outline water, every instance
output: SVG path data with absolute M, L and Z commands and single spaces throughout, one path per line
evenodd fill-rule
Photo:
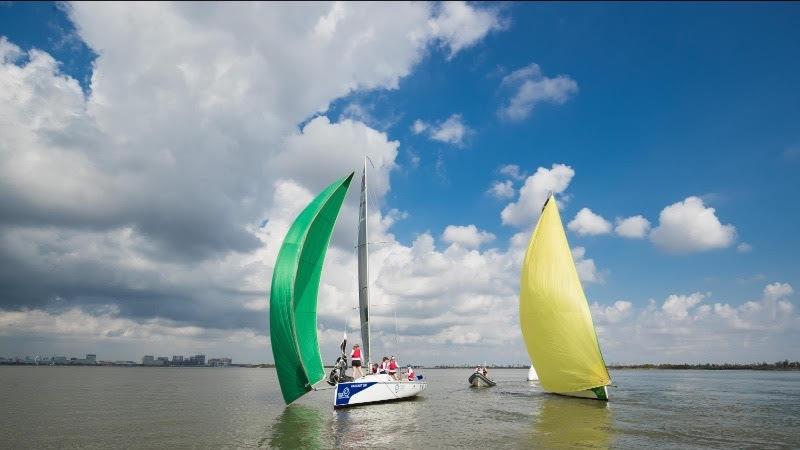
M 288 407 L 283 406 L 273 369 L 208 368 L 0 367 L 0 448 L 404 448 L 611 448 L 800 448 L 800 372 L 613 370 L 612 402 L 608 403 L 543 394 L 536 383 L 525 382 L 527 370 L 492 370 L 489 375 L 499 383 L 495 388 L 469 389 L 466 381 L 470 370 L 425 370 L 430 387 L 416 400 L 333 411 L 331 390 L 312 393 Z

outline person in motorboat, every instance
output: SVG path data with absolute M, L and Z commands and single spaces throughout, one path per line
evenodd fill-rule
M 391 356 L 390 360 L 388 364 L 388 374 L 394 379 L 399 381 L 399 378 L 397 373 L 398 369 L 398 365 L 396 360 L 394 356 Z
M 360 378 L 364 376 L 361 367 L 361 350 L 359 344 L 355 344 L 351 353 L 351 364 L 353 371 L 353 378 Z
M 484 366 L 482 370 L 482 372 L 483 376 L 488 378 L 488 369 Z

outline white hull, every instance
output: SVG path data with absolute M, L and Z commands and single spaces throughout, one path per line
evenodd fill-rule
M 609 399 L 607 387 L 605 385 L 600 387 L 574 392 L 560 392 L 555 394 L 573 397 L 607 401 Z
M 527 380 L 530 381 L 535 381 L 539 380 L 538 374 L 533 366 L 531 366 L 528 373 Z
M 397 381 L 387 375 L 380 374 L 376 375 L 369 375 L 350 382 L 336 384 L 334 399 L 334 407 L 338 408 L 356 405 L 399 400 L 416 396 L 424 390 L 428 384 L 424 381 Z

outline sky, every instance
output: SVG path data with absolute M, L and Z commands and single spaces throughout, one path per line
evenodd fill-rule
M 740 362 L 800 359 L 798 196 L 800 188 L 800 5 L 793 3 L 620 4 L 512 3 L 271 4 L 171 3 L 0 3 L 0 356 L 96 354 L 106 360 L 202 353 L 241 362 L 270 362 L 268 303 L 272 270 L 282 239 L 298 212 L 325 186 L 361 166 L 365 154 L 376 164 L 370 170 L 373 351 L 417 363 L 528 363 L 518 321 L 520 265 L 546 193 L 555 192 L 606 362 Z M 356 241 L 358 189 L 352 189 L 342 208 L 325 262 L 319 300 L 318 329 L 324 358 L 333 361 L 344 330 L 357 342 Z

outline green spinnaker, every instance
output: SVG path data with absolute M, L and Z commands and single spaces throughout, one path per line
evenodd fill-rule
M 312 385 L 322 380 L 325 375 L 318 344 L 316 308 L 320 277 L 326 252 L 335 222 L 353 176 L 352 172 L 327 187 L 299 214 L 287 233 L 278 255 L 273 273 L 270 297 L 270 338 L 277 373 L 284 401 L 289 404 L 312 389 Z

